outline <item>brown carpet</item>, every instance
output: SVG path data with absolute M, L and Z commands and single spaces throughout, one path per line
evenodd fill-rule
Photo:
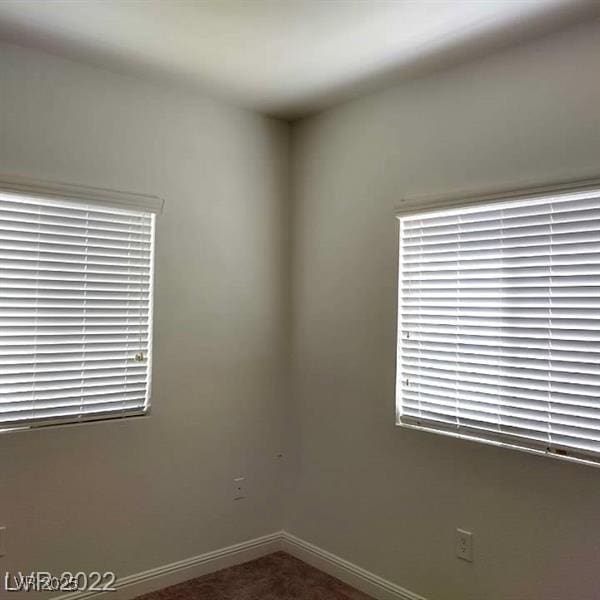
M 136 600 L 372 600 L 372 598 L 348 586 L 336 579 L 283 552 L 277 552 L 268 556 L 178 584 L 140 597 Z

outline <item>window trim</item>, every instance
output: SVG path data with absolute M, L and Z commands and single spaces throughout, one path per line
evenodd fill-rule
M 155 263 L 156 217 L 162 214 L 164 207 L 164 199 L 158 196 L 69 183 L 34 179 L 17 175 L 0 175 L 0 193 L 28 196 L 35 199 L 63 201 L 73 204 L 93 204 L 104 207 L 137 211 L 152 214 L 153 222 L 150 249 L 149 315 L 150 323 L 148 346 L 150 350 L 148 358 L 148 377 L 147 402 L 141 410 L 123 415 L 106 415 L 92 414 L 86 417 L 80 415 L 77 419 L 65 420 L 59 417 L 16 425 L 0 426 L 0 434 L 58 428 L 102 422 L 112 422 L 149 417 L 152 411 L 152 392 L 154 317 Z
M 41 199 L 47 199 L 62 200 L 70 202 L 93 203 L 102 206 L 144 211 L 158 215 L 162 214 L 164 206 L 164 199 L 158 196 L 83 185 L 66 183 L 47 180 L 38 180 L 16 175 L 0 175 L 0 192 L 22 194 Z
M 591 455 L 569 448 L 567 454 L 560 448 L 548 449 L 545 443 L 529 440 L 525 444 L 522 438 L 515 437 L 515 443 L 511 443 L 510 435 L 504 434 L 495 439 L 490 434 L 488 438 L 470 434 L 468 426 L 459 432 L 452 427 L 441 423 L 433 427 L 427 423 L 422 424 L 416 419 L 401 420 L 399 395 L 401 372 L 398 366 L 401 354 L 401 322 L 398 311 L 401 294 L 401 268 L 402 242 L 400 234 L 400 219 L 414 214 L 425 214 L 442 210 L 451 210 L 486 204 L 501 203 L 519 200 L 528 200 L 546 196 L 556 193 L 579 192 L 600 188 L 600 176 L 571 180 L 563 180 L 549 184 L 523 184 L 517 187 L 500 187 L 483 191 L 462 191 L 458 190 L 446 195 L 416 195 L 403 198 L 394 212 L 398 225 L 398 262 L 397 269 L 398 283 L 396 303 L 397 311 L 396 319 L 397 323 L 395 366 L 396 370 L 394 395 L 395 425 L 401 428 L 421 431 L 463 440 L 527 453 L 600 468 L 600 456 L 594 459 Z
M 446 209 L 461 208 L 479 204 L 497 202 L 499 203 L 521 199 L 532 199 L 554 193 L 574 192 L 574 193 L 591 189 L 600 188 L 600 177 L 594 177 L 571 180 L 562 180 L 549 184 L 524 183 L 517 186 L 498 187 L 496 188 L 455 190 L 449 194 L 439 195 L 415 195 L 402 198 L 394 212 L 396 219 L 420 213 L 426 213 Z

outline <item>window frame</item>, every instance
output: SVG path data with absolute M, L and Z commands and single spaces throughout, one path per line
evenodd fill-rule
M 522 200 L 532 200 L 554 194 L 574 193 L 600 189 L 600 177 L 569 179 L 547 184 L 524 183 L 518 186 L 483 190 L 458 190 L 446 195 L 417 195 L 403 198 L 394 211 L 398 226 L 398 260 L 397 271 L 398 283 L 396 305 L 397 309 L 395 396 L 395 425 L 400 428 L 425 432 L 482 444 L 505 448 L 540 456 L 547 456 L 559 460 L 600 467 L 600 454 L 587 453 L 571 448 L 566 451 L 560 448 L 549 449 L 546 445 L 530 439 L 525 445 L 522 439 L 517 438 L 512 442 L 509 435 L 499 435 L 496 440 L 490 435 L 482 437 L 466 432 L 459 432 L 453 427 L 446 428 L 442 425 L 431 426 L 428 422 L 420 423 L 403 421 L 401 413 L 401 386 L 402 372 L 400 367 L 402 338 L 401 333 L 402 322 L 400 314 L 400 304 L 402 296 L 402 258 L 401 219 L 405 217 L 483 205 L 490 205 Z
M 150 417 L 152 404 L 153 347 L 156 235 L 157 217 L 163 213 L 164 199 L 158 196 L 83 185 L 33 179 L 25 177 L 0 175 L 0 193 L 12 194 L 42 201 L 46 200 L 63 201 L 75 206 L 79 204 L 90 204 L 100 207 L 143 212 L 151 215 L 150 255 L 148 262 L 150 269 L 148 315 L 150 322 L 148 341 L 147 374 L 147 401 L 141 410 L 122 415 L 112 414 L 104 416 L 100 414 L 80 415 L 72 418 L 59 416 L 53 419 L 24 421 L 23 424 L 0 424 L 0 434 L 66 427 L 103 422 L 121 422 L 125 420 Z

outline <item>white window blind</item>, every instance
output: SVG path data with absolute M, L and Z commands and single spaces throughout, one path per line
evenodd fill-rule
M 149 405 L 150 381 L 154 214 L 138 209 L 132 210 L 111 206 L 58 200 L 11 193 L 0 193 L 0 429 L 5 429 L 115 417 L 144 413 Z
M 600 460 L 600 188 L 443 210 L 400 217 L 399 321 L 397 407 L 399 423 L 494 442 L 593 461 Z

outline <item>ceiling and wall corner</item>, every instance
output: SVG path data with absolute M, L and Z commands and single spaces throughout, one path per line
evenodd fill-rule
M 282 528 L 432 599 L 489 600 L 592 597 L 600 585 L 594 557 L 598 556 L 596 473 L 585 467 L 395 429 L 393 408 L 397 229 L 393 214 L 399 194 L 438 193 L 471 185 L 478 188 L 596 169 L 600 138 L 598 65 L 600 23 L 572 24 L 594 14 L 594 2 L 524 2 L 538 17 L 514 17 L 522 44 L 439 72 L 440 57 L 390 66 L 400 82 L 289 125 L 232 105 L 233 101 L 291 119 L 318 110 L 373 84 L 336 71 L 353 90 L 338 95 L 302 78 L 304 95 L 278 97 L 270 88 L 230 89 L 226 82 L 166 75 L 180 53 L 198 56 L 195 42 L 184 36 L 174 55 L 154 67 L 100 32 L 112 23 L 121 37 L 137 30 L 138 51 L 158 41 L 144 38 L 145 19 L 138 14 L 141 3 L 81 2 L 76 22 L 63 22 L 67 3 L 7 2 L 0 3 L 0 28 L 5 39 L 35 48 L 0 45 L 0 170 L 46 179 L 154 193 L 167 198 L 157 235 L 155 406 L 151 419 L 0 435 L 0 516 L 9 533 L 5 570 L 118 570 L 121 576 L 163 565 Z M 320 60 L 327 54 L 322 32 L 340 21 L 325 2 L 319 28 L 312 25 L 315 3 L 266 3 L 258 20 L 295 20 L 301 31 L 292 38 L 313 50 L 305 63 L 323 77 Z M 225 62 L 229 79 L 249 69 L 284 88 L 302 68 L 266 70 L 274 46 L 257 39 L 260 51 L 245 62 Z M 226 47 L 235 35 L 222 24 L 230 13 L 243 40 L 266 37 L 275 25 L 244 34 L 247 12 L 237 19 L 232 3 L 203 3 Z M 476 541 L 476 563 L 456 563 L 452 536 L 457 525 L 473 529 Z M 476 57 L 513 39 L 506 31 L 453 55 L 452 61 Z M 246 504 L 230 502 L 230 480 L 246 474 L 251 493 Z M 185 29 L 198 23 L 197 3 L 181 2 Z M 360 2 L 348 2 L 347 27 L 351 29 L 365 16 Z M 173 18 L 166 3 L 146 3 L 155 21 Z M 508 14 L 518 3 L 501 2 Z M 382 1 L 382 11 L 399 10 Z
M 559 29 L 598 12 L 597 0 L 524 0 L 512 1 L 432 0 L 294 0 L 255 0 L 251 2 L 176 0 L 123 1 L 119 0 L 3 0 L 0 4 L 0 38 L 133 76 L 147 77 L 211 95 L 216 94 L 245 107 L 286 119 L 298 118 L 398 80 L 419 76 Z

